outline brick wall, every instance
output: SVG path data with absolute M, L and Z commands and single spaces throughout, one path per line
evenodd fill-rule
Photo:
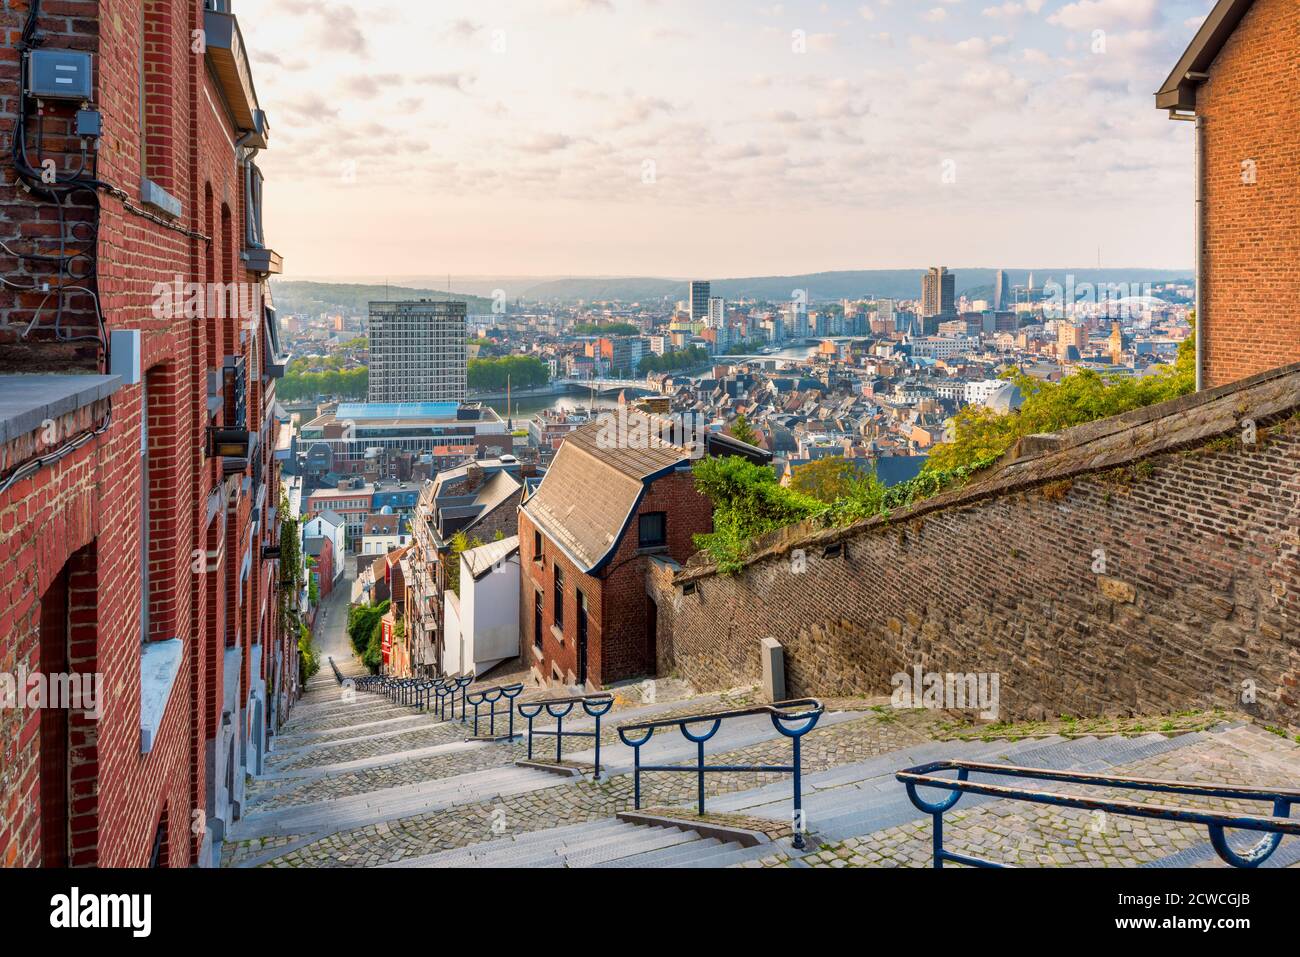
M 1210 68 L 1210 79 L 1197 90 L 1197 113 L 1204 118 L 1206 196 L 1203 274 L 1206 382 L 1212 387 L 1300 359 L 1300 177 L 1300 152 L 1297 148 L 1300 114 L 1300 5 L 1293 0 L 1256 0 Z
M 706 564 L 691 565 L 674 577 L 669 568 L 652 569 L 645 586 L 659 601 L 660 669 L 676 668 L 700 689 L 757 683 L 761 676 L 758 640 L 771 635 L 784 645 L 789 695 L 889 694 L 891 677 L 919 663 L 927 672 L 1000 673 L 1002 718 L 1033 718 L 1061 714 L 1132 714 L 1215 706 L 1245 710 L 1277 725 L 1300 726 L 1300 416 L 1300 370 L 1289 375 L 1290 399 L 1264 402 L 1253 394 L 1228 394 L 1211 404 L 1182 402 L 1176 414 L 1125 428 L 1050 459 L 1026 479 L 1004 478 L 863 526 L 812 533 L 797 529 L 765 546 L 735 578 L 716 574 Z M 1244 445 L 1236 419 L 1259 408 L 1260 442 Z M 1246 681 L 1259 690 L 1256 703 L 1241 700 Z
M 223 480 L 220 460 L 206 456 L 207 374 L 228 353 L 242 353 L 248 362 L 248 421 L 235 424 L 219 412 L 214 423 L 263 430 L 259 451 L 268 507 L 278 504 L 278 471 L 272 455 L 277 425 L 263 416 L 274 396 L 265 394 L 255 330 L 240 340 L 237 320 L 168 318 L 154 312 L 156 282 L 258 279 L 240 266 L 242 174 L 232 155 L 235 133 L 191 34 L 202 26 L 202 4 L 173 0 L 45 0 L 40 21 L 48 46 L 94 53 L 94 106 L 104 118 L 95 174 L 118 190 L 67 197 L 64 239 L 71 247 L 84 247 L 96 270 L 79 282 L 97 293 L 107 328 L 141 330 L 143 384 L 121 387 L 112 397 L 108 431 L 78 451 L 0 494 L 0 670 L 12 673 L 20 662 L 37 670 L 42 596 L 65 570 L 70 582 L 72 668 L 103 672 L 106 688 L 102 720 L 70 725 L 74 863 L 132 867 L 147 864 L 159 822 L 165 822 L 169 866 L 189 866 L 203 842 L 202 811 L 209 791 L 205 770 L 208 742 L 220 726 L 225 622 L 245 645 L 241 698 L 254 678 L 271 678 L 277 649 L 291 657 L 295 636 L 280 634 L 275 622 L 275 567 L 261 558 L 261 546 L 274 532 L 240 486 L 255 470 Z M 30 711 L 0 712 L 0 864 L 33 865 L 41 860 L 38 728 Z M 54 327 L 54 298 L 0 289 L 0 372 L 102 372 L 105 358 L 97 341 L 59 342 Z M 140 752 L 140 601 L 150 604 L 148 640 L 182 638 L 185 653 L 151 752 Z M 15 174 L 6 148 L 0 180 L 0 236 L 16 253 L 56 250 L 60 234 L 56 207 L 14 188 Z M 16 118 L 19 60 L 14 46 L 28 7 L 15 1 L 0 8 L 0 124 L 7 138 Z M 28 124 L 29 142 L 43 129 L 45 153 L 65 177 L 80 166 L 80 142 L 69 135 L 73 106 L 50 105 Z M 142 172 L 182 202 L 181 219 L 166 225 L 140 209 Z M 86 291 L 67 292 L 60 323 L 65 334 L 97 335 L 93 300 Z M 19 284 L 57 280 L 39 261 L 2 253 L 0 270 Z M 56 424 L 61 438 L 76 436 L 109 420 L 110 404 L 102 402 Z M 6 470 L 46 451 L 34 436 L 23 436 L 0 452 Z M 144 496 L 149 505 L 148 597 L 142 600 L 140 546 Z M 151 467 L 141 476 L 141 414 L 146 405 Z M 262 673 L 248 674 L 249 646 L 263 642 Z M 252 553 L 251 571 L 240 587 L 237 571 L 245 554 Z M 142 51 L 145 71 L 145 103 L 139 96 Z M 221 503 L 210 520 L 208 506 L 215 496 Z

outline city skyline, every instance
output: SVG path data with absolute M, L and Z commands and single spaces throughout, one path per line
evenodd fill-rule
M 282 235 L 292 277 L 346 274 L 733 275 L 902 267 L 934 261 L 1016 263 L 1038 259 L 1095 264 L 1126 267 L 1177 268 L 1191 259 L 1191 131 L 1150 109 L 1154 91 L 1210 6 L 1210 0 L 1066 0 L 751 4 L 726 2 L 701 10 L 678 3 L 635 0 L 493 4 L 489 10 L 461 1 L 403 11 L 391 4 L 329 5 L 307 0 L 241 0 L 240 9 L 277 148 L 266 153 L 268 222 Z M 327 65 L 295 53 L 306 41 L 329 54 Z M 727 38 L 705 59 L 691 53 L 709 37 Z

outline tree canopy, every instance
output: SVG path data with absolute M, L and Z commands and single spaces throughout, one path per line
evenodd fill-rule
M 730 435 L 740 441 L 752 445 L 757 445 L 759 441 L 758 433 L 748 421 L 744 413 L 740 413 L 731 424 L 728 430 Z
M 482 358 L 469 361 L 467 385 L 470 390 L 494 392 L 505 390 L 508 382 L 513 389 L 525 389 L 546 385 L 550 379 L 549 366 L 536 356 L 527 355 L 510 355 L 497 358 Z
M 1195 387 L 1195 342 L 1190 338 L 1181 343 L 1176 363 L 1143 377 L 1113 377 L 1083 368 L 1053 384 L 1011 369 L 1004 377 L 1018 386 L 1025 401 L 1018 411 L 1003 415 L 982 406 L 967 406 L 953 418 L 950 440 L 933 447 L 924 469 L 931 472 L 967 466 L 980 461 L 995 461 L 1011 449 L 1019 439 L 1030 434 L 1049 433 L 1189 394 Z

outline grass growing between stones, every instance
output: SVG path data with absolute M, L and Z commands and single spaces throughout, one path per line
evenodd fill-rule
M 987 741 L 1000 740 L 1014 741 L 1055 736 L 1070 737 L 1120 735 L 1133 736 L 1152 733 L 1183 734 L 1206 730 L 1228 719 L 1230 714 L 1222 709 L 1184 711 L 1166 715 L 1119 717 L 1081 717 L 1066 715 L 1043 721 L 1005 722 L 981 724 L 968 720 L 947 721 L 940 723 L 933 733 L 937 740 Z

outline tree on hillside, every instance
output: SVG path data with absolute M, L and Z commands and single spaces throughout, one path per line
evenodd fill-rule
M 756 445 L 760 442 L 758 433 L 749 423 L 745 414 L 741 413 L 735 419 L 728 430 L 730 435 L 740 441 L 752 445 Z
M 861 483 L 875 481 L 874 474 L 861 472 L 853 463 L 841 456 L 829 456 L 794 467 L 790 487 L 794 490 L 829 504 L 854 494 Z

